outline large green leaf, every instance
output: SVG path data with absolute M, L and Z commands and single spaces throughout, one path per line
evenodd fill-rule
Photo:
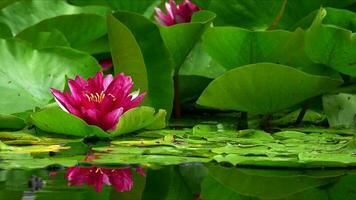
M 243 169 L 229 168 L 212 165 L 208 167 L 210 176 L 220 184 L 237 193 L 237 194 L 261 198 L 264 199 L 283 199 L 289 196 L 312 188 L 316 188 L 336 181 L 340 174 L 335 174 L 330 176 L 312 176 L 302 171 L 283 171 L 279 170 L 253 169 Z
M 114 131 L 106 132 L 97 126 L 92 125 L 88 125 L 86 122 L 79 118 L 63 111 L 57 107 L 49 107 L 39 112 L 35 113 L 31 116 L 31 120 L 34 125 L 45 131 L 50 132 L 81 137 L 89 137 L 96 136 L 102 138 L 106 138 L 113 137 L 127 133 L 133 132 L 142 129 L 146 128 L 150 128 L 157 129 L 165 127 L 165 114 L 166 114 L 164 110 L 159 110 L 156 114 L 153 108 L 147 107 L 140 107 L 134 108 L 128 111 L 121 116 L 119 123 Z
M 129 0 L 131 1 L 123 0 L 116 0 L 114 1 L 110 0 L 106 0 L 107 2 L 113 10 L 118 11 L 127 11 L 134 12 L 142 14 L 146 17 L 150 18 L 153 14 L 154 12 L 154 8 L 160 4 L 161 4 L 161 1 L 159 0 Z
M 98 14 L 104 17 L 111 10 L 107 7 L 95 6 L 89 6 L 85 7 L 73 6 L 62 0 L 39 1 L 37 0 L 21 0 L 0 10 L 0 22 L 7 24 L 11 29 L 13 34 L 17 34 L 27 28 L 40 22 L 44 20 L 62 15 L 70 15 L 74 14 L 87 13 Z M 79 25 L 83 22 L 81 21 L 74 22 Z
M 342 8 L 350 5 L 356 1 L 354 0 L 347 0 L 343 1 L 335 0 L 300 0 L 296 1 L 280 0 L 262 0 L 264 1 L 256 0 L 243 1 L 237 0 L 225 0 L 222 4 L 221 0 L 211 0 L 211 4 L 207 8 L 217 14 L 216 25 L 222 25 L 237 26 L 255 30 L 264 30 L 271 28 L 285 29 L 290 27 L 314 10 L 319 8 L 322 6 L 328 6 Z
M 142 197 L 143 199 L 152 200 L 158 199 L 167 200 L 173 199 L 182 200 L 193 200 L 194 196 L 187 186 L 187 185 L 184 181 L 182 176 L 179 172 L 177 166 L 171 166 L 158 170 L 149 170 L 147 176 L 146 183 L 146 187 L 143 193 Z M 156 186 L 160 185 L 160 187 Z
M 64 88 L 65 82 L 65 75 L 72 78 L 76 75 L 81 75 L 86 78 L 94 74 L 100 69 L 95 59 L 87 54 L 68 48 L 63 47 L 49 48 L 38 50 L 23 42 L 15 40 L 0 40 L 0 86 L 1 90 L 0 103 L 0 113 L 7 114 L 15 113 L 33 109 L 37 106 L 44 106 L 53 98 L 49 90 L 50 87 L 59 88 Z
M 244 65 L 262 62 L 269 62 L 291 66 L 306 72 L 318 75 L 325 75 L 340 79 L 337 72 L 321 65 L 316 64 L 307 57 L 304 51 L 304 40 L 305 34 L 303 30 L 298 29 L 294 32 L 284 31 L 285 30 L 267 31 L 250 31 L 245 29 L 234 27 L 215 27 L 207 30 L 203 38 L 203 45 L 209 55 L 226 69 L 230 69 Z
M 328 7 L 327 8 L 323 8 L 326 10 L 327 14 L 323 19 L 323 24 L 335 25 L 352 31 L 355 31 L 356 26 L 356 21 L 355 19 L 356 13 L 353 12 L 345 9 L 339 9 Z M 304 29 L 308 29 L 312 24 L 316 16 L 320 12 L 320 8 L 312 12 L 307 16 L 306 17 L 301 19 L 298 23 L 293 26 L 290 30 L 294 30 L 295 28 L 300 27 Z
M 20 32 L 17 36 L 29 39 L 33 38 L 33 41 L 37 36 L 38 32 L 51 32 L 54 30 L 60 31 L 66 38 L 73 48 L 77 48 L 81 48 L 80 47 L 96 40 L 104 36 L 107 32 L 106 21 L 105 17 L 95 14 L 77 14 L 73 15 L 67 15 L 59 16 L 52 18 L 44 20 Z
M 21 34 L 16 37 L 17 38 L 24 40 L 32 44 L 33 47 L 37 49 L 45 48 L 50 47 L 69 47 L 70 45 L 66 38 L 61 32 L 56 29 L 55 29 L 50 32 L 37 32 L 37 33 L 33 35 L 27 34 Z
M 197 42 L 195 46 L 188 55 L 184 62 L 181 66 L 179 71 L 179 75 L 194 76 L 200 76 L 210 78 L 215 78 L 223 74 L 223 73 L 227 70 L 210 57 L 208 53 L 204 50 L 202 46 L 201 41 Z
M 248 196 L 244 196 L 235 192 L 231 189 L 225 186 L 221 183 L 216 180 L 212 177 L 211 176 L 207 176 L 202 183 L 202 188 L 201 193 L 202 199 L 212 199 L 229 200 L 233 199 L 236 200 L 254 200 L 259 198 L 255 198 Z
M 322 25 L 323 20 L 327 14 L 326 10 L 322 8 L 316 16 L 313 23 L 306 33 L 305 48 L 307 54 L 313 61 L 327 65 L 340 72 L 349 75 L 356 76 L 356 62 L 355 58 L 356 52 L 356 38 L 355 33 L 349 30 L 339 27 L 332 25 Z
M 12 37 L 12 35 L 11 31 L 7 25 L 3 23 L 0 23 L 0 38 L 5 38 Z
M 17 130 L 22 128 L 25 127 L 26 124 L 25 124 L 24 120 L 18 117 L 11 115 L 4 114 L 0 114 L 0 129 L 13 129 Z
M 213 81 L 204 91 L 197 102 L 200 105 L 212 108 L 228 110 L 234 110 L 251 112 L 261 114 L 270 114 L 295 105 L 307 99 L 325 92 L 338 86 L 341 82 L 327 77 L 311 75 L 287 66 L 269 63 L 258 63 L 237 68 L 227 72 Z
M 356 96 L 353 94 L 348 94 L 340 93 L 342 94 L 328 95 L 324 95 L 323 98 L 323 105 L 330 127 L 337 128 L 354 128 L 356 125 L 356 118 L 355 120 L 356 112 Z
M 144 104 L 152 106 L 157 109 L 165 109 L 169 116 L 172 110 L 173 98 L 173 66 L 171 57 L 161 38 L 158 27 L 151 21 L 137 14 L 125 12 L 119 12 L 114 15 L 110 15 L 108 18 L 108 32 L 115 73 L 123 72 L 132 77 L 136 87 L 142 91 L 146 91 L 148 95 L 145 99 Z
M 207 11 L 200 11 L 202 12 L 197 12 L 193 15 L 191 23 L 185 23 L 177 24 L 173 26 L 159 26 L 161 35 L 165 43 L 173 58 L 174 63 L 176 71 L 179 71 L 180 67 L 186 59 L 187 56 L 192 49 L 199 40 L 206 27 L 208 27 L 211 21 L 215 18 L 215 14 L 211 12 Z

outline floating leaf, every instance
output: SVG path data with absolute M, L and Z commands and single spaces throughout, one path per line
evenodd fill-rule
M 20 118 L 13 115 L 4 114 L 0 114 L 0 129 L 9 129 L 18 130 L 24 128 L 26 125 L 24 120 Z
M 165 125 L 165 123 L 158 121 L 165 121 L 165 111 L 159 110 L 156 114 L 153 108 L 143 106 L 134 108 L 124 113 L 121 117 L 117 126 L 116 130 L 112 131 L 106 132 L 97 126 L 92 125 L 88 125 L 86 122 L 79 118 L 63 111 L 57 107 L 53 107 L 47 108 L 41 111 L 36 113 L 31 116 L 32 123 L 44 131 L 56 133 L 81 137 L 90 137 L 95 136 L 99 137 L 104 138 L 114 137 L 119 135 L 136 131 L 141 129 L 148 128 L 153 124 L 156 125 L 156 124 Z M 153 128 L 163 128 L 165 127 L 156 126 Z

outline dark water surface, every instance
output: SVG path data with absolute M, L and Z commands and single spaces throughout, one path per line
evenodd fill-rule
M 0 200 L 25 199 L 41 199 L 45 200 L 66 199 L 76 200 L 101 199 L 196 199 L 262 199 L 343 199 L 356 200 L 356 169 L 306 170 L 251 168 L 239 168 L 223 166 L 215 164 L 207 164 L 193 163 L 161 167 L 157 166 L 143 167 L 144 173 L 138 173 L 135 165 L 129 172 L 132 177 L 133 185 L 130 191 L 119 192 L 113 187 L 123 187 L 119 179 L 126 178 L 121 175 L 111 176 L 110 183 L 105 179 L 95 179 L 93 172 L 89 172 L 89 167 L 84 168 L 88 174 L 72 176 L 71 184 L 68 178 L 68 168 L 58 168 L 54 167 L 45 169 L 21 170 L 0 170 Z M 110 173 L 116 170 L 129 169 L 128 166 L 118 167 L 96 167 L 94 171 L 99 172 Z M 85 181 L 83 177 L 97 181 L 96 183 L 103 185 L 101 192 L 96 192 L 92 182 Z M 73 181 L 82 181 L 82 186 L 73 185 Z

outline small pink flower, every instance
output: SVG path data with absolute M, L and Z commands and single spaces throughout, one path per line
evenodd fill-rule
M 101 192 L 103 185 L 112 185 L 116 191 L 121 192 L 130 191 L 133 186 L 133 180 L 132 175 L 131 168 L 128 167 L 124 168 L 102 168 L 94 166 L 92 167 L 81 167 L 77 166 L 75 167 L 69 167 L 65 176 L 68 181 L 68 185 L 73 186 L 80 186 L 84 184 L 84 183 L 94 187 L 96 192 Z
M 169 2 L 165 4 L 167 14 L 164 14 L 161 9 L 157 8 L 158 7 L 155 8 L 156 14 L 155 18 L 157 22 L 158 22 L 163 25 L 168 26 L 174 25 L 174 24 L 190 22 L 192 17 L 193 13 L 200 10 L 200 8 L 199 7 L 188 0 L 184 0 L 181 4 L 177 5 L 176 4 L 174 0 L 169 0 Z
M 82 119 L 91 125 L 95 125 L 105 130 L 114 130 L 122 114 L 135 107 L 143 100 L 145 93 L 139 94 L 137 91 L 134 95 L 131 91 L 134 85 L 130 76 L 126 76 L 122 73 L 121 73 L 114 77 L 111 75 L 103 76 L 102 72 L 98 72 L 95 76 L 85 80 L 78 75 L 74 80 L 69 78 L 68 83 L 71 92 L 61 92 L 57 89 L 51 88 L 51 91 L 60 107 L 65 111 L 74 115 Z
M 100 61 L 99 63 L 104 71 L 112 67 L 113 65 L 112 60 L 113 59 L 110 58 L 101 60 Z

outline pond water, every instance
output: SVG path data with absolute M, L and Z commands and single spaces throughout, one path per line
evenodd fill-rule
M 259 130 L 245 130 L 237 131 L 232 125 L 217 123 L 204 123 L 199 125 L 154 131 L 145 131 L 111 140 L 85 139 L 38 133 L 31 134 L 21 131 L 8 134 L 2 132 L 3 143 L 0 155 L 0 200 L 65 199 L 124 199 L 128 200 L 145 199 L 164 199 L 221 200 L 288 199 L 343 199 L 352 200 L 356 199 L 356 158 L 354 132 L 347 130 L 338 130 L 314 128 L 305 128 L 280 130 L 272 134 Z
M 356 199 L 356 170 L 348 169 L 316 170 L 301 170 L 270 168 L 241 168 L 231 167 L 214 164 L 191 163 L 161 167 L 157 166 L 143 167 L 144 174 L 136 172 L 137 165 L 131 169 L 133 186 L 129 191 L 119 192 L 114 188 L 115 184 L 109 185 L 102 181 L 103 187 L 100 192 L 95 191 L 94 183 L 84 182 L 82 186 L 77 186 L 68 180 L 68 168 L 52 167 L 43 169 L 19 170 L 0 170 L 0 199 L 4 200 L 21 199 L 27 200 L 34 199 L 70 199 L 74 200 L 85 199 L 167 199 L 261 199 L 347 199 Z M 106 166 L 99 169 L 118 169 L 111 166 Z M 122 166 L 120 169 L 128 169 L 127 166 Z M 112 184 L 115 180 L 110 180 Z M 92 177 L 93 173 L 88 175 Z

